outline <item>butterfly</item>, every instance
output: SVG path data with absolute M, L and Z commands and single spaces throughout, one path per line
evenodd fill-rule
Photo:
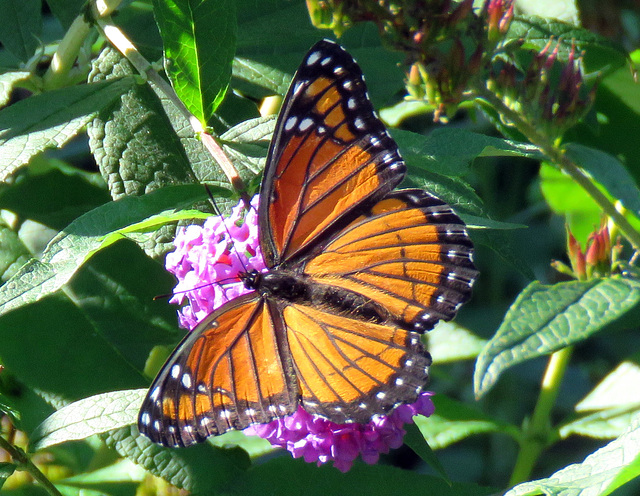
M 407 172 L 397 146 L 372 108 L 361 71 L 354 59 L 338 45 L 325 39 L 313 46 L 304 58 L 290 86 L 277 121 L 262 180 L 258 206 L 259 239 L 268 272 L 247 271 L 241 278 L 250 292 L 228 302 L 205 318 L 177 347 L 154 380 L 139 412 L 138 429 L 153 441 L 168 446 L 187 446 L 213 436 L 291 414 L 299 407 L 337 423 L 370 421 L 373 416 L 388 413 L 399 404 L 414 402 L 427 381 L 431 359 L 419 336 L 441 320 L 450 320 L 469 297 L 477 272 L 472 261 L 473 246 L 462 221 L 442 200 L 420 189 L 395 190 Z

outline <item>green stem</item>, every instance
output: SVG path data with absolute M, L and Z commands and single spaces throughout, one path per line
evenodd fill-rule
M 510 481 L 510 487 L 529 479 L 542 451 L 549 444 L 551 429 L 550 415 L 558 395 L 559 389 L 572 353 L 573 347 L 568 347 L 555 352 L 550 356 L 542 382 L 539 396 L 531 419 L 523 427 L 519 451 Z
M 547 137 L 539 133 L 537 129 L 526 121 L 516 112 L 510 108 L 500 99 L 488 90 L 480 88 L 476 90 L 476 95 L 489 103 L 505 118 L 513 124 L 535 146 L 564 172 L 568 175 L 587 192 L 609 218 L 610 217 L 625 237 L 633 246 L 636 250 L 640 250 L 640 233 L 634 229 L 622 213 L 620 213 L 604 194 L 600 191 L 590 178 L 560 149 Z
M 91 30 L 91 25 L 84 14 L 78 15 L 69 28 L 60 42 L 48 69 L 43 78 L 45 89 L 55 89 L 65 85 L 69 79 L 69 75 L 78 57 L 78 55 L 85 41 Z M 92 3 L 94 17 L 106 16 L 116 9 L 122 0 L 100 0 L 102 1 Z
M 26 454 L 19 448 L 10 443 L 0 436 L 0 448 L 1 448 L 9 453 L 18 466 L 18 469 L 27 471 L 32 477 L 44 487 L 47 492 L 53 496 L 62 496 L 62 495 L 51 481 L 34 465 Z

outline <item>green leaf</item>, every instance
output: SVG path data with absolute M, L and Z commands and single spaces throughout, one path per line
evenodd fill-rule
M 11 278 L 19 269 L 23 265 L 31 258 L 29 252 L 20 239 L 15 231 L 5 224 L 0 217 L 0 282 L 4 282 Z
M 438 364 L 475 358 L 482 350 L 487 340 L 479 338 L 467 329 L 452 322 L 446 322 L 440 321 L 433 330 L 426 334 L 427 348 Z
M 571 421 L 558 428 L 562 439 L 574 434 L 598 438 L 614 438 L 622 434 L 627 428 L 631 420 L 640 410 L 640 391 L 637 386 L 640 382 L 640 367 L 633 362 L 625 361 L 610 373 L 582 400 L 576 405 L 575 409 L 577 413 L 593 412 Z
M 177 94 L 189 110 L 202 124 L 206 126 L 224 97 L 230 80 L 237 34 L 236 17 L 236 2 L 232 0 L 205 1 L 201 0 L 184 0 L 174 1 L 154 0 L 154 12 L 163 40 L 166 70 Z
M 31 73 L 24 71 L 13 71 L 0 74 L 0 108 L 4 107 L 10 100 L 13 91 L 19 82 L 28 80 L 31 76 Z
M 96 491 L 100 495 L 106 494 L 115 496 L 122 495 L 122 496 L 135 494 L 136 489 L 139 483 L 143 482 L 147 474 L 143 469 L 129 460 L 123 459 L 111 465 L 56 481 L 56 487 L 63 489 L 61 486 L 84 489 L 84 491 L 77 492 L 78 496 L 89 496 L 91 490 Z M 128 489 L 126 492 L 122 490 L 124 485 Z
M 27 163 L 35 155 L 51 147 L 61 147 L 79 132 L 93 117 L 99 110 L 109 106 L 133 84 L 133 78 L 123 78 L 105 82 L 76 86 L 53 91 L 25 99 L 0 111 L 0 165 L 0 181 L 3 181 L 19 167 Z
M 635 407 L 621 407 L 598 411 L 571 421 L 564 424 L 558 429 L 558 433 L 561 439 L 565 439 L 572 435 L 577 435 L 584 436 L 596 439 L 611 439 L 620 436 L 628 427 L 633 418 L 640 412 L 639 405 L 635 405 Z M 637 383 L 632 386 L 637 387 Z
M 578 240 L 586 241 L 588 236 L 601 221 L 602 211 L 589 194 L 568 176 L 553 166 L 543 163 L 540 168 L 540 187 L 546 201 L 554 212 L 564 216 L 571 231 Z
M 460 441 L 472 435 L 491 433 L 506 433 L 517 439 L 518 431 L 516 427 L 489 417 L 478 410 L 467 405 L 442 395 L 434 395 L 433 400 L 436 409 L 434 414 L 429 417 L 415 416 L 414 420 L 424 438 L 433 449 L 441 449 Z
M 242 490 L 243 496 L 264 496 L 265 492 L 282 496 L 294 496 L 303 494 L 307 496 L 324 496 L 328 494 L 349 495 L 395 495 L 418 494 L 445 496 L 480 496 L 495 494 L 496 488 L 483 487 L 475 484 L 457 482 L 449 483 L 441 477 L 421 474 L 417 472 L 380 464 L 371 466 L 356 462 L 351 470 L 345 474 L 328 465 L 317 467 L 301 459 L 293 460 L 286 456 L 281 456 L 270 461 L 253 467 L 246 475 Z
M 573 464 L 555 473 L 550 478 L 523 483 L 508 491 L 504 496 L 522 496 L 542 493 L 546 495 L 561 496 L 581 496 L 593 495 L 606 496 L 627 482 L 640 475 L 640 417 L 636 416 L 625 434 L 587 457 L 582 463 Z
M 512 45 L 526 49 L 540 51 L 545 47 L 551 38 L 558 40 L 559 56 L 561 60 L 567 60 L 569 53 L 574 46 L 577 53 L 585 51 L 584 64 L 587 73 L 598 71 L 612 71 L 626 64 L 626 53 L 621 47 L 610 39 L 578 26 L 553 19 L 546 19 L 535 16 L 518 16 L 511 23 L 505 41 L 507 45 Z
M 542 158 L 537 148 L 529 144 L 516 142 L 472 132 L 464 129 L 448 128 L 437 128 L 426 137 L 416 133 L 394 129 L 389 131 L 399 145 L 404 159 L 410 167 L 421 168 L 449 176 L 459 176 L 467 172 L 472 161 L 478 157 L 514 156 L 527 157 L 538 159 Z
M 145 437 L 139 434 L 136 427 L 127 427 L 106 433 L 103 437 L 107 446 L 115 448 L 120 455 L 124 456 L 140 465 L 153 474 L 166 480 L 171 484 L 197 494 L 219 494 L 226 487 L 242 480 L 243 472 L 234 459 L 240 455 L 246 457 L 236 450 L 228 450 L 217 448 L 205 443 L 179 449 L 166 448 L 153 443 Z
M 72 403 L 60 409 L 50 416 L 32 433 L 30 441 L 30 451 L 34 452 L 48 447 L 68 441 L 85 439 L 91 435 L 105 433 L 111 430 L 135 424 L 137 420 L 137 414 L 141 404 L 147 393 L 147 389 L 139 389 L 135 390 L 117 391 L 92 396 Z
M 224 151 L 232 161 L 243 177 L 249 177 L 247 173 L 243 174 L 241 173 L 247 169 L 254 175 L 260 173 L 264 168 L 267 153 L 270 141 L 275 125 L 275 116 L 252 119 L 235 126 L 220 137 L 220 142 Z
M 68 29 L 76 17 L 82 14 L 81 8 L 85 2 L 82 0 L 46 0 L 46 2 L 49 6 L 52 12 L 60 22 L 64 29 Z
M 0 41 L 4 47 L 22 62 L 27 62 L 34 54 L 39 45 L 39 40 L 42 28 L 41 4 L 41 0 L 23 0 L 19 1 L 5 0 L 0 0 L 0 12 L 2 12 L 2 22 L 0 22 Z
M 640 367 L 636 364 L 629 361 L 623 362 L 611 372 L 582 400 L 576 405 L 575 409 L 579 412 L 610 409 L 612 408 L 629 407 L 640 405 L 640 390 L 637 386 L 640 382 Z
M 139 195 L 171 184 L 197 182 L 187 153 L 166 113 L 161 102 L 149 84 L 131 86 L 124 91 L 113 105 L 105 109 L 88 125 L 89 145 L 114 200 L 128 195 Z M 89 81 L 111 81 L 133 72 L 131 66 L 119 53 L 112 49 L 105 49 L 94 63 L 92 71 L 89 77 Z
M 568 157 L 585 170 L 609 192 L 615 199 L 620 201 L 625 208 L 640 215 L 640 191 L 634 179 L 618 159 L 607 153 L 575 143 L 571 143 L 566 146 L 566 153 Z
M 0 490 L 8 478 L 14 473 L 17 468 L 15 464 L 8 462 L 0 462 Z
M 410 423 L 405 425 L 406 434 L 404 438 L 404 443 L 414 451 L 423 461 L 429 465 L 448 482 L 451 483 L 451 482 L 444 468 L 435 454 L 425 439 L 420 430 L 415 423 Z
M 478 358 L 474 378 L 474 386 L 477 398 L 481 396 L 491 388 L 505 370 L 524 361 L 547 354 L 586 339 L 636 306 L 640 298 L 640 281 L 618 276 L 596 279 L 588 281 L 570 281 L 550 286 L 534 281 L 520 294 L 507 313 L 500 327 Z
M 8 210 L 24 219 L 32 220 L 58 231 L 62 229 L 79 216 L 111 199 L 99 174 L 84 172 L 60 162 L 38 155 L 32 159 L 28 168 L 21 173 L 20 180 L 0 192 L 0 208 Z
M 247 453 L 252 459 L 262 456 L 270 454 L 278 450 L 278 448 L 272 445 L 269 441 L 258 436 L 248 435 L 241 431 L 232 430 L 227 433 L 209 438 L 208 442 L 214 446 L 221 448 L 239 447 Z
M 101 206 L 81 216 L 50 242 L 40 260 L 32 259 L 19 270 L 0 290 L 0 315 L 40 299 L 58 290 L 66 283 L 82 264 L 100 249 L 113 242 L 114 238 L 108 235 L 168 209 L 187 207 L 206 198 L 206 193 L 200 185 L 182 185 L 168 187 L 151 193 L 142 197 L 128 197 Z
M 261 93 L 254 96 L 266 96 L 270 94 L 284 95 L 288 89 L 291 81 L 291 76 L 290 74 L 265 64 L 256 61 L 241 57 L 236 57 L 233 61 L 233 77 L 245 81 L 251 85 L 260 87 L 267 91 Z

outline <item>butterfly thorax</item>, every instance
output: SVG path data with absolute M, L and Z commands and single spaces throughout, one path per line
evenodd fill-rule
M 267 273 L 260 273 L 256 271 L 250 271 L 245 276 L 245 284 L 248 288 L 258 291 L 261 295 L 293 303 L 321 308 L 332 313 L 338 314 L 376 323 L 383 324 L 390 321 L 389 312 L 380 305 L 365 296 L 346 289 L 313 281 L 307 275 L 285 270 L 274 269 Z

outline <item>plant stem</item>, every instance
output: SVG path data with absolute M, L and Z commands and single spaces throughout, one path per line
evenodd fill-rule
M 8 452 L 16 463 L 19 469 L 27 471 L 34 479 L 42 485 L 47 492 L 53 496 L 62 496 L 62 495 L 55 486 L 31 461 L 27 455 L 19 448 L 10 443 L 0 436 L 0 448 Z
M 573 347 L 566 347 L 554 353 L 550 356 L 542 382 L 539 396 L 531 420 L 524 425 L 518 455 L 510 481 L 510 487 L 529 479 L 532 471 L 535 466 L 540 455 L 549 442 L 551 429 L 550 416 L 558 394 L 560 386 L 572 353 Z
M 206 130 L 203 125 L 187 108 L 177 95 L 173 89 L 154 69 L 119 28 L 112 23 L 110 17 L 101 17 L 95 22 L 105 37 L 134 67 L 141 75 L 154 84 L 157 89 L 171 102 L 190 124 L 195 134 L 199 136 L 204 146 L 221 168 L 230 181 L 235 190 L 243 194 L 246 189 L 244 184 L 237 171 L 220 146 Z M 245 198 L 245 202 L 249 201 Z
M 488 90 L 480 87 L 476 92 L 476 96 L 485 100 L 491 105 L 505 118 L 509 121 L 561 170 L 568 175 L 587 192 L 609 218 L 610 217 L 625 237 L 633 246 L 636 250 L 640 250 L 640 233 L 634 229 L 626 218 L 615 207 L 586 174 L 571 160 L 567 157 L 563 150 L 554 145 L 553 141 L 540 133 L 517 113 L 510 108 L 500 99 Z

